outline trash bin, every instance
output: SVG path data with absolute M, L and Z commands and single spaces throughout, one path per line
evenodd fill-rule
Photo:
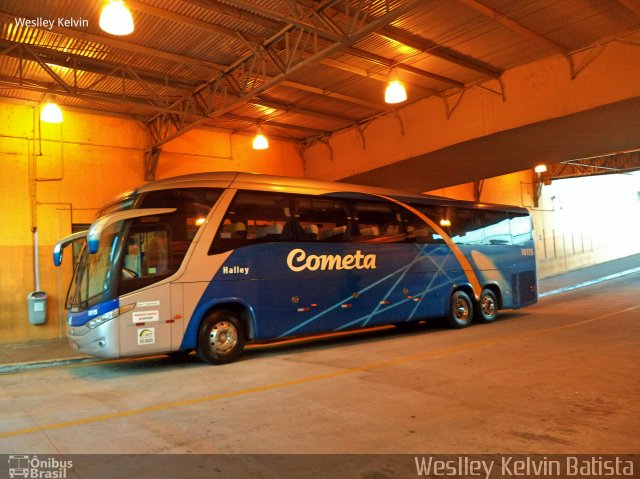
M 47 294 L 42 291 L 33 291 L 27 295 L 28 309 L 28 317 L 30 324 L 39 325 L 46 323 L 46 309 Z

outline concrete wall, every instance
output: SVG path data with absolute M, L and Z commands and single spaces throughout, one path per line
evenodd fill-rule
M 129 119 L 67 111 L 62 126 L 39 123 L 37 106 L 0 102 L 0 259 L 0 342 L 15 342 L 56 337 L 63 333 L 63 317 L 62 304 L 71 272 L 70 258 L 66 256 L 64 268 L 54 268 L 52 261 L 52 247 L 59 238 L 71 233 L 71 223 L 90 223 L 99 207 L 117 194 L 143 183 L 145 135 L 141 124 Z M 272 141 L 269 150 L 255 151 L 251 149 L 251 137 L 208 130 L 194 130 L 165 146 L 156 171 L 158 179 L 192 172 L 234 170 L 302 177 L 302 162 L 292 144 Z M 47 323 L 42 326 L 28 325 L 26 294 L 34 290 L 33 227 L 37 227 L 39 241 L 40 289 L 48 293 Z
M 232 135 L 227 132 L 192 130 L 164 146 L 157 170 L 157 179 L 195 172 L 218 171 L 240 171 L 296 177 L 303 177 L 303 167 L 301 159 L 292 143 L 270 140 L 270 147 L 266 150 L 252 150 L 252 144 L 253 136 L 245 135 Z
M 314 179 L 337 180 L 440 150 L 453 145 L 531 124 L 597 108 L 640 96 L 640 50 L 637 45 L 612 41 L 600 50 L 588 51 L 574 55 L 574 64 L 584 67 L 573 80 L 568 60 L 559 54 L 506 71 L 502 76 L 505 98 L 484 88 L 476 87 L 467 90 L 452 115 L 447 119 L 445 105 L 440 98 L 433 96 L 398 109 L 397 114 L 381 117 L 364 126 L 362 134 L 354 127 L 335 134 L 329 140 L 332 150 L 322 143 L 316 143 L 305 150 L 305 177 Z M 487 162 L 482 169 L 485 173 L 495 167 L 497 175 L 520 170 L 523 166 L 509 169 L 509 165 L 497 165 Z M 493 79 L 481 86 L 500 92 L 500 85 Z M 630 119 L 627 125 L 620 125 L 631 129 L 637 123 Z M 448 102 L 453 105 L 458 97 L 451 97 Z M 422 168 L 428 173 L 430 165 L 424 164 Z M 592 155 L 611 153 L 609 149 Z M 599 53 L 591 59 L 591 53 Z
M 621 175 L 609 175 L 559 180 L 554 180 L 550 186 L 543 186 L 539 210 L 533 210 L 536 221 L 536 241 L 539 271 L 542 277 L 554 275 L 562 272 L 640 253 L 640 171 L 631 174 Z

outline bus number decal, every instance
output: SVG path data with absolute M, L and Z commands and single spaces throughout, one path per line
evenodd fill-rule
M 331 270 L 372 269 L 376 269 L 376 254 L 363 254 L 359 249 L 352 255 L 308 255 L 303 249 L 297 248 L 289 253 L 287 257 L 287 264 L 290 270 L 296 272 L 300 272 L 307 269 L 311 271 L 322 270 Z
M 534 249 L 532 248 L 521 248 L 521 255 L 524 256 L 534 256 Z

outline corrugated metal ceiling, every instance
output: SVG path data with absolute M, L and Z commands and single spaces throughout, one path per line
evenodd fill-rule
M 115 37 L 99 30 L 98 21 L 102 0 L 1 0 L 0 11 L 0 97 L 38 101 L 49 91 L 57 93 L 61 105 L 126 114 L 148 122 L 153 142 L 160 145 L 196 124 L 233 131 L 254 130 L 261 123 L 267 133 L 302 143 L 391 111 L 383 101 L 384 86 L 391 71 L 408 84 L 409 104 L 433 95 L 472 87 L 516 66 L 558 53 L 566 54 L 640 32 L 640 12 L 625 0 L 594 1 L 590 0 L 330 0 L 307 1 L 277 0 L 129 0 L 137 29 L 128 37 Z M 20 26 L 18 20 L 40 18 L 55 19 L 53 28 Z M 57 18 L 87 20 L 73 27 L 58 25 Z M 373 33 L 365 29 L 374 24 Z

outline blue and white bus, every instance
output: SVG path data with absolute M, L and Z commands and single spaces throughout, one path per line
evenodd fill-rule
M 67 338 L 73 349 L 103 358 L 194 351 L 208 363 L 227 363 L 239 358 L 246 343 L 393 324 L 410 326 L 429 318 L 445 317 L 452 328 L 462 328 L 475 321 L 493 322 L 501 308 L 517 308 L 537 302 L 536 269 L 531 219 L 525 208 L 474 203 L 347 184 L 230 172 L 188 175 L 152 182 L 124 194 L 103 208 L 88 230 L 65 237 L 54 248 L 54 262 L 60 266 L 64 247 L 78 241 L 82 246 L 67 296 Z

